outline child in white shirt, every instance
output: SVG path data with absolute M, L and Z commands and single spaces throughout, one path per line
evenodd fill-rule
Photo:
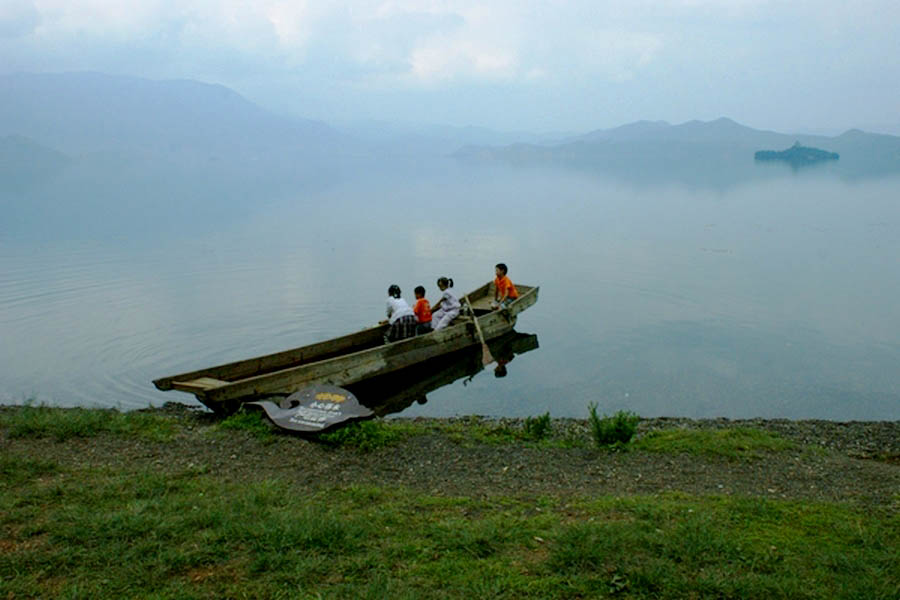
M 401 296 L 401 291 L 398 285 L 392 284 L 388 289 L 388 295 L 386 313 L 390 326 L 385 334 L 385 342 L 388 343 L 398 341 L 406 338 L 415 336 L 417 323 L 416 317 L 412 309 L 408 304 Z
M 441 298 L 438 302 L 439 306 L 436 310 L 432 312 L 432 324 L 435 331 L 445 328 L 459 315 L 461 304 L 454 294 L 448 289 L 453 287 L 453 278 L 441 277 L 437 281 L 437 286 L 442 292 Z

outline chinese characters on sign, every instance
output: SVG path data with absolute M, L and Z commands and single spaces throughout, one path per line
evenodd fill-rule
M 291 408 L 282 408 L 269 401 L 263 401 L 248 403 L 260 406 L 265 410 L 269 418 L 278 426 L 286 429 L 303 432 L 312 432 L 321 431 L 348 420 L 371 416 L 375 414 L 368 407 L 362 406 L 350 392 L 336 386 L 320 385 L 301 390 L 287 397 L 282 404 Z

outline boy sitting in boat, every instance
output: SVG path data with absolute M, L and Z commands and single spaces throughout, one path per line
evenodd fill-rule
M 432 331 L 432 315 L 430 305 L 428 301 L 425 297 L 425 288 L 422 286 L 417 286 L 414 290 L 416 301 L 413 311 L 417 319 L 416 335 L 420 335 L 428 333 Z
M 505 263 L 498 263 L 495 267 L 495 273 L 496 277 L 494 281 L 495 287 L 495 299 L 491 303 L 491 307 L 495 310 L 508 307 L 514 301 L 518 298 L 518 292 L 508 276 L 508 269 Z

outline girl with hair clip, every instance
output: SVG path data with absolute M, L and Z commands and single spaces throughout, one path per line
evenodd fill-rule
M 437 281 L 437 286 L 442 292 L 442 296 L 438 302 L 439 308 L 432 312 L 432 324 L 435 331 L 445 328 L 459 315 L 461 306 L 460 302 L 456 297 L 449 289 L 453 287 L 453 278 L 441 277 Z

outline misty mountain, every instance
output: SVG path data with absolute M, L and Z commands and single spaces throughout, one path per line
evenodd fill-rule
M 469 160 L 510 162 L 520 164 L 561 164 L 601 170 L 626 170 L 681 169 L 687 174 L 697 174 L 709 170 L 721 170 L 742 179 L 753 169 L 754 152 L 761 150 L 783 150 L 797 143 L 840 154 L 840 160 L 833 167 L 837 172 L 854 175 L 900 172 L 900 137 L 851 130 L 834 137 L 802 134 L 786 134 L 749 128 L 725 117 L 710 122 L 692 121 L 676 125 L 661 121 L 641 121 L 610 129 L 597 130 L 550 145 L 518 144 L 503 146 L 467 146 L 456 152 L 455 156 Z
M 426 123 L 404 123 L 370 120 L 354 120 L 334 124 L 341 130 L 358 141 L 361 146 L 367 147 L 380 154 L 386 152 L 396 155 L 415 156 L 425 154 L 437 156 L 445 156 L 467 145 L 503 145 L 517 143 L 544 144 L 573 136 L 571 133 L 535 133 L 524 131 L 500 131 L 482 127 L 468 126 L 464 127 Z
M 33 140 L 20 136 L 0 136 L 0 188 L 18 187 L 38 182 L 61 172 L 72 161 L 69 157 L 58 151 L 41 145 Z
M 73 155 L 101 152 L 121 152 L 163 154 L 193 153 L 253 156 L 258 154 L 289 152 L 312 154 L 339 148 L 341 135 L 325 124 L 317 121 L 282 117 L 265 110 L 226 87 L 186 80 L 160 81 L 87 72 L 53 74 L 17 74 L 0 76 L 0 135 L 20 135 Z

